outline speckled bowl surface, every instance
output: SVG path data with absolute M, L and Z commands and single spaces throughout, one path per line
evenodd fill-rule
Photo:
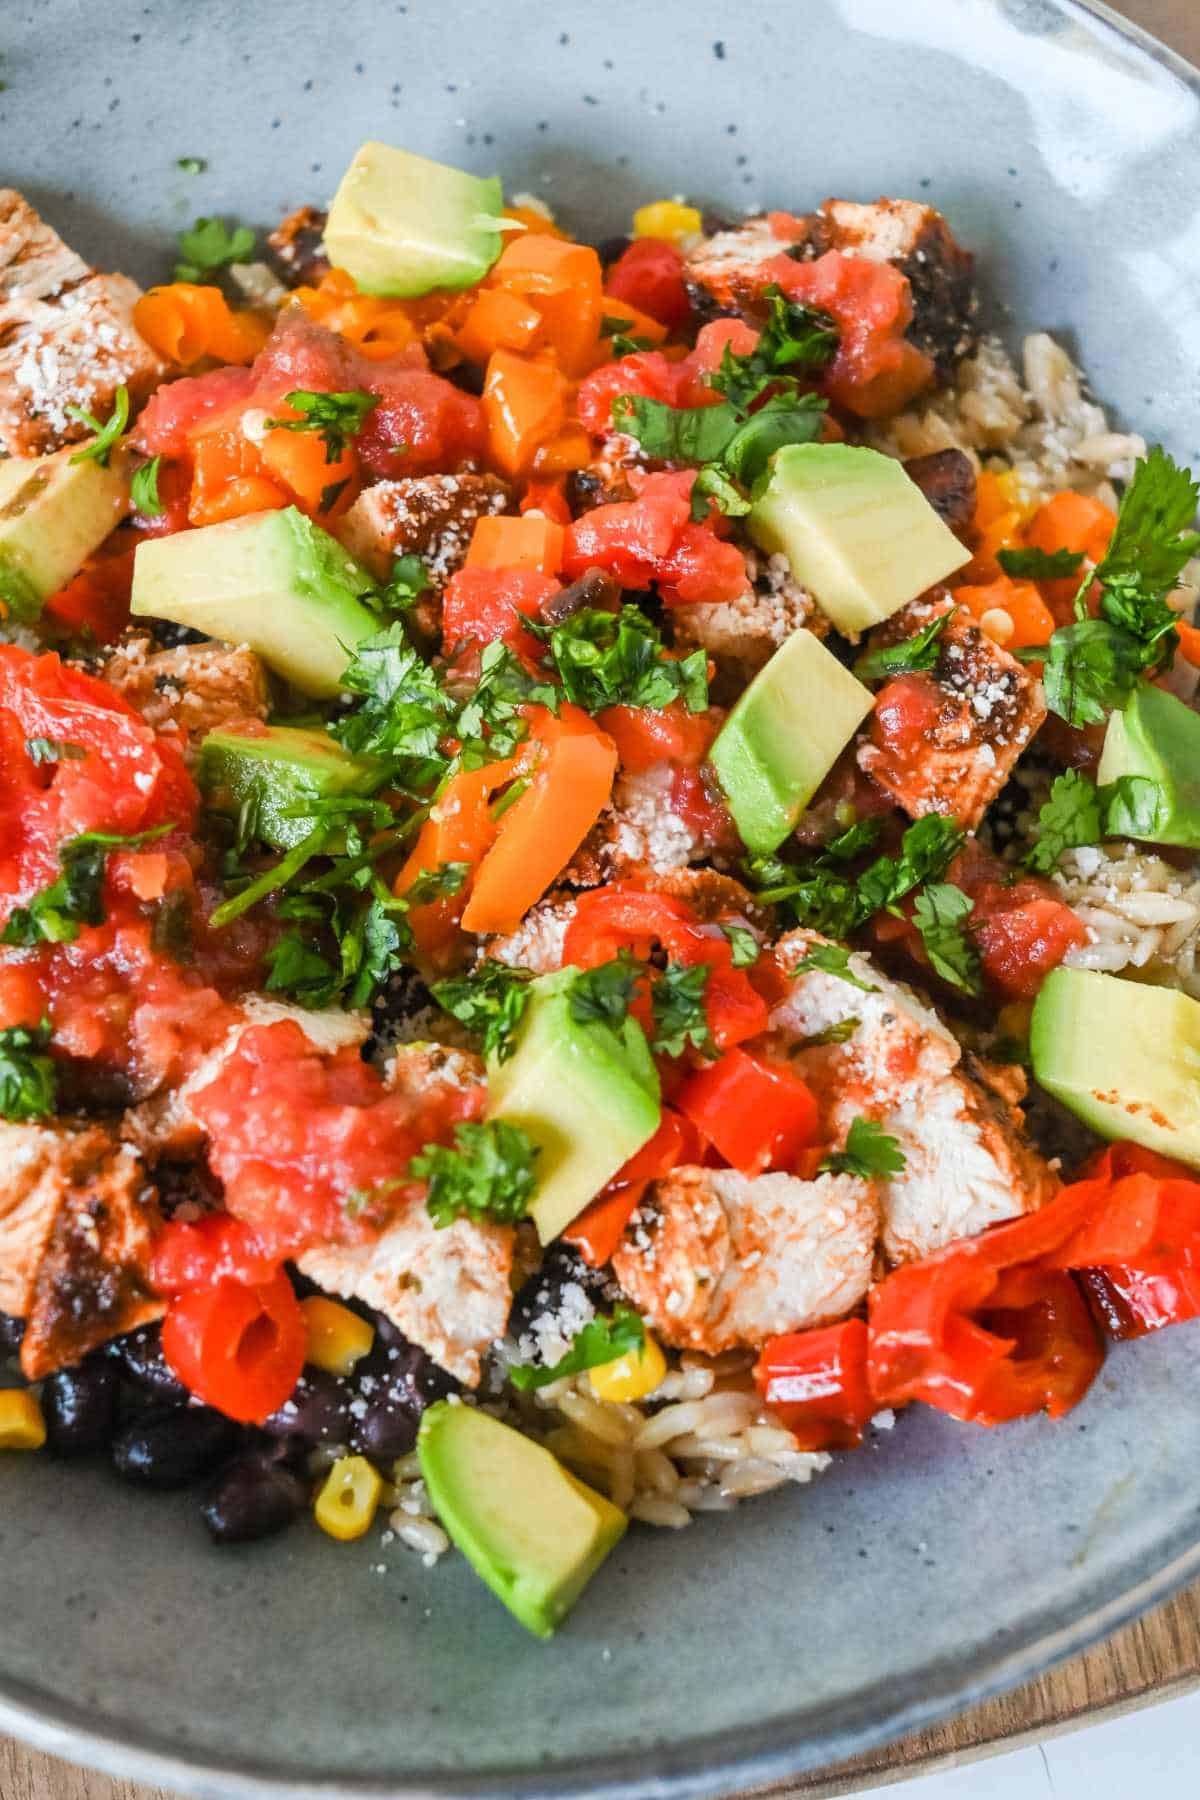
M 210 1548 L 190 1498 L 142 1498 L 100 1470 L 9 1456 L 0 1471 L 0 1724 L 64 1754 L 207 1794 L 693 1794 L 764 1781 L 850 1752 L 1044 1667 L 1200 1571 L 1200 1326 L 1113 1353 L 1091 1397 L 1067 1420 L 982 1433 L 918 1411 L 807 1490 L 791 1490 L 675 1534 L 634 1529 L 551 1645 L 526 1637 L 457 1558 L 430 1572 L 399 1546 L 336 1547 L 308 1527 L 244 1552 Z M 1193 461 L 1200 453 L 1197 190 L 1200 185 L 1200 92 L 1195 74 L 1106 15 L 1062 0 L 635 0 L 491 0 L 154 0 L 4 0 L 0 176 L 19 185 L 95 263 L 153 279 L 168 268 L 172 236 L 196 214 L 217 211 L 265 225 L 302 200 L 325 200 L 359 141 L 380 136 L 542 194 L 583 230 L 620 230 L 633 204 L 679 190 L 722 207 L 807 206 L 826 196 L 927 195 L 978 252 L 992 315 L 1012 335 L 1035 325 L 1065 332 L 1119 417 Z M 178 171 L 182 156 L 207 158 L 203 176 Z

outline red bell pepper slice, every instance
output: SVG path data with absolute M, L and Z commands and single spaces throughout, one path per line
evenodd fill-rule
M 251 1226 L 227 1213 L 212 1213 L 194 1222 L 172 1220 L 165 1225 L 155 1244 L 150 1269 L 151 1284 L 161 1293 L 174 1296 L 199 1288 L 206 1288 L 225 1278 L 248 1284 L 270 1282 L 279 1271 L 279 1255 L 262 1248 Z
M 1172 1273 L 1149 1274 L 1133 1269 L 1114 1266 L 1080 1271 L 1078 1279 L 1098 1321 L 1108 1336 L 1121 1340 L 1141 1337 L 1171 1324 L 1200 1317 L 1200 1272 L 1185 1268 Z
M 578 1248 L 585 1261 L 595 1268 L 610 1262 L 624 1231 L 650 1183 L 680 1165 L 699 1162 L 702 1150 L 699 1134 L 690 1121 L 669 1108 L 665 1108 L 655 1134 L 622 1167 L 597 1197 L 562 1234 L 564 1240 Z
M 795 1436 L 799 1450 L 849 1449 L 860 1443 L 864 1427 L 878 1409 L 868 1383 L 868 1330 L 862 1319 L 852 1319 L 830 1326 L 778 1336 L 767 1341 L 754 1368 L 754 1378 L 766 1405 Z
M 1111 1146 L 1095 1159 L 1081 1181 L 1072 1185 L 1089 1196 L 1089 1210 L 1083 1222 L 1047 1260 L 1049 1266 L 1074 1269 L 1111 1265 L 1125 1266 L 1147 1274 L 1168 1274 L 1200 1265 L 1200 1182 L 1187 1166 L 1132 1144 L 1124 1143 Z
M 304 1317 L 287 1276 L 279 1272 L 269 1281 L 250 1284 L 223 1277 L 210 1287 L 182 1295 L 171 1303 L 162 1327 L 162 1347 L 166 1361 L 191 1392 L 203 1402 L 242 1422 L 261 1424 L 289 1398 L 303 1369 L 308 1337 Z
M 769 1169 L 791 1169 L 800 1151 L 817 1141 L 819 1108 L 807 1084 L 784 1067 L 769 1064 L 736 1047 L 726 1052 L 719 1060 L 690 1074 L 676 1095 L 676 1104 L 729 1165 L 750 1177 Z

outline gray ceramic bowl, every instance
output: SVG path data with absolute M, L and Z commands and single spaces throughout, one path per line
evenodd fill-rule
M 0 1724 L 64 1754 L 204 1793 L 690 1794 L 764 1781 L 846 1754 L 1020 1678 L 1083 1645 L 1200 1570 L 1200 1412 L 1194 1400 L 1199 1327 L 1114 1353 L 1088 1402 L 1059 1426 L 1034 1421 L 989 1435 L 919 1412 L 817 1483 L 673 1534 L 633 1531 L 552 1645 L 536 1644 L 495 1604 L 459 1558 L 430 1573 L 399 1547 L 338 1548 L 309 1528 L 246 1552 L 210 1549 L 189 1500 L 144 1499 L 100 1473 L 10 1456 L 0 1471 Z M 1064 329 L 1122 418 L 1197 461 L 1196 191 L 1200 174 L 1200 88 L 1190 71 L 1106 13 L 1059 0 L 657 0 L 523 0 L 520 6 L 462 0 L 157 0 L 4 0 L 3 170 L 98 264 L 161 276 L 173 232 L 206 210 L 266 223 L 299 201 L 326 197 L 360 139 L 378 135 L 542 193 L 583 229 L 620 229 L 633 203 L 679 190 L 728 206 L 805 206 L 830 193 L 928 195 L 978 251 L 994 315 L 1006 326 Z M 185 155 L 208 158 L 203 177 L 176 171 Z

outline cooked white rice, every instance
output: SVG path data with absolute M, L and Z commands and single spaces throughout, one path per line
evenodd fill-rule
M 1088 928 L 1089 942 L 1069 952 L 1065 960 L 1069 966 L 1127 975 L 1157 985 L 1176 987 L 1200 999 L 1200 878 L 1192 870 L 1178 870 L 1162 858 L 1127 844 L 1078 848 L 1064 856 L 1054 879 L 1064 898 Z

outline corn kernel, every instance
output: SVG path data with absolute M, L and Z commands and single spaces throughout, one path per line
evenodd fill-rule
M 44 1420 L 38 1400 L 31 1391 L 20 1389 L 0 1390 L 0 1449 L 27 1451 L 38 1450 L 44 1445 L 46 1437 Z
M 633 215 L 633 236 L 638 237 L 653 237 L 675 242 L 699 234 L 703 228 L 699 210 L 675 200 L 662 200 L 642 206 Z
M 987 608 L 979 619 L 980 629 L 996 644 L 1003 646 L 1011 640 L 1015 632 L 1015 626 L 1011 615 L 1005 608 Z
M 341 1541 L 349 1541 L 363 1536 L 371 1526 L 382 1495 L 383 1483 L 379 1474 L 366 1458 L 356 1455 L 338 1459 L 333 1465 L 315 1500 L 314 1513 L 317 1525 L 329 1535 Z
M 647 1333 L 642 1345 L 609 1362 L 592 1368 L 589 1372 L 589 1382 L 597 1398 L 604 1401 L 627 1403 L 640 1400 L 655 1390 L 664 1379 L 667 1371 L 665 1357 L 655 1339 Z
M 374 1328 L 350 1309 L 324 1296 L 312 1296 L 301 1302 L 306 1322 L 308 1337 L 306 1360 L 325 1371 L 340 1376 L 348 1375 L 371 1350 L 375 1335 Z

